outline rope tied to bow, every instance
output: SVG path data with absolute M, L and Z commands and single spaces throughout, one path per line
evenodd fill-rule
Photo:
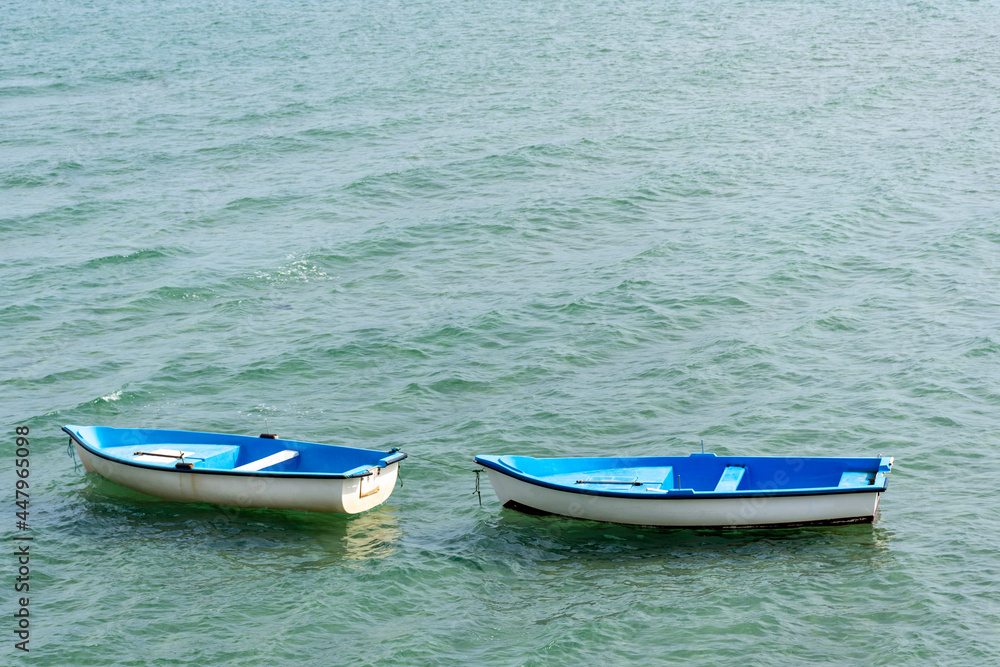
M 452 468 L 466 472 L 474 472 L 476 477 L 475 484 L 475 488 L 472 494 L 478 496 L 479 505 L 482 506 L 481 490 L 480 483 L 480 474 L 485 470 L 482 468 L 478 468 L 472 469 L 465 467 L 448 463 L 437 461 L 407 452 L 408 456 L 426 461 L 432 464 Z

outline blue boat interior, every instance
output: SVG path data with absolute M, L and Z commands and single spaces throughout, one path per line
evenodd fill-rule
M 775 492 L 825 488 L 844 490 L 883 487 L 891 462 L 890 458 L 776 457 L 729 457 L 708 453 L 679 457 L 603 458 L 564 458 L 542 459 L 520 456 L 482 456 L 475 459 L 482 464 L 501 471 L 510 471 L 514 476 L 584 492 L 645 494 L 737 493 L 758 491 Z
M 285 472 L 304 474 L 334 474 L 346 476 L 362 474 L 374 466 L 382 467 L 404 456 L 380 451 L 288 440 L 238 435 L 143 429 L 120 429 L 111 427 L 67 426 L 65 430 L 95 451 L 109 458 L 156 467 L 173 468 L 181 461 L 195 469 L 272 473 Z

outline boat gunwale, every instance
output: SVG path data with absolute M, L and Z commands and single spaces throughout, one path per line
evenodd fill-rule
M 83 441 L 75 434 L 64 426 L 62 430 L 67 433 L 74 442 L 91 454 L 100 458 L 114 463 L 156 472 L 191 474 L 226 475 L 241 477 L 270 477 L 286 479 L 298 478 L 307 479 L 359 479 L 375 474 L 370 470 L 360 473 L 349 474 L 341 473 L 286 471 L 240 471 L 223 469 L 203 468 L 181 468 L 156 466 L 133 461 L 103 453 L 92 445 Z M 403 452 L 380 452 L 376 450 L 363 450 L 390 455 L 395 454 L 401 456 L 383 466 L 378 465 L 378 460 L 371 465 L 377 468 L 383 468 L 403 460 L 408 456 Z M 323 446 L 334 446 L 320 443 L 305 443 Z M 290 443 L 301 442 L 288 440 Z M 205 434 L 209 435 L 222 435 L 220 434 Z
M 780 496 L 813 496 L 840 495 L 856 493 L 881 493 L 887 490 L 888 478 L 883 474 L 883 484 L 879 486 L 872 485 L 867 487 L 810 487 L 790 489 L 754 489 L 739 491 L 696 491 L 692 489 L 677 489 L 653 494 L 646 492 L 589 489 L 550 482 L 506 467 L 501 463 L 492 461 L 476 455 L 474 462 L 488 469 L 529 484 L 562 492 L 611 498 L 667 501 L 680 500 L 696 500 L 738 498 L 760 498 Z M 785 458 L 783 457 L 745 457 L 746 461 L 756 458 Z M 869 457 L 883 460 L 890 457 Z M 843 458 L 841 457 L 820 457 L 824 458 Z

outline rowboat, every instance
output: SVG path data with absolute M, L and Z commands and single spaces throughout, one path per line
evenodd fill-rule
M 535 458 L 524 456 L 476 456 L 474 461 L 484 467 L 502 506 L 533 514 L 549 514 L 611 523 L 686 528 L 752 528 L 873 523 L 881 495 L 886 490 L 892 457 L 861 458 L 716 456 L 712 453 L 698 453 L 683 457 L 587 458 Z
M 171 430 L 139 429 L 67 425 L 62 428 L 68 435 L 85 469 L 129 489 L 167 500 L 210 503 L 241 508 L 263 508 L 353 514 L 370 509 L 384 502 L 394 490 L 399 464 L 407 455 L 394 449 L 387 452 L 282 439 L 272 434 L 263 434 L 259 437 Z

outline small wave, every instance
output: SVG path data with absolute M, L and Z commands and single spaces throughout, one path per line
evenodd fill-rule
M 2 186 L 11 188 L 20 187 L 39 187 L 53 185 L 52 181 L 44 176 L 33 174 L 12 174 L 3 176 Z
M 431 391 L 443 394 L 450 393 L 481 392 L 489 392 L 493 386 L 492 383 L 483 381 L 469 380 L 459 377 L 450 377 L 433 382 L 430 386 Z
M 16 81 L 12 82 L 8 81 L 6 85 L 0 86 L 0 98 L 11 97 L 17 97 L 27 95 L 41 95 L 70 90 L 71 86 L 62 81 Z
M 970 358 L 994 356 L 1000 353 L 1000 344 L 990 338 L 977 338 L 971 343 L 970 348 L 962 356 Z
M 237 210 L 241 212 L 260 211 L 264 211 L 276 209 L 288 204 L 294 203 L 302 199 L 298 196 L 287 195 L 285 196 L 255 197 L 243 197 L 230 202 L 224 207 L 228 210 Z
M 269 284 L 302 283 L 318 280 L 326 280 L 330 278 L 329 274 L 313 262 L 305 259 L 297 259 L 287 265 L 274 268 L 266 271 L 260 270 L 255 272 L 249 281 L 254 282 L 258 281 Z
M 93 268 L 110 265 L 124 265 L 136 262 L 142 262 L 166 258 L 179 254 L 180 250 L 171 248 L 148 248 L 126 253 L 106 256 L 94 259 L 89 261 L 84 264 L 84 268 Z
M 300 131 L 299 135 L 316 139 L 350 139 L 361 135 L 354 131 L 347 129 L 319 128 L 311 128 L 311 129 Z

